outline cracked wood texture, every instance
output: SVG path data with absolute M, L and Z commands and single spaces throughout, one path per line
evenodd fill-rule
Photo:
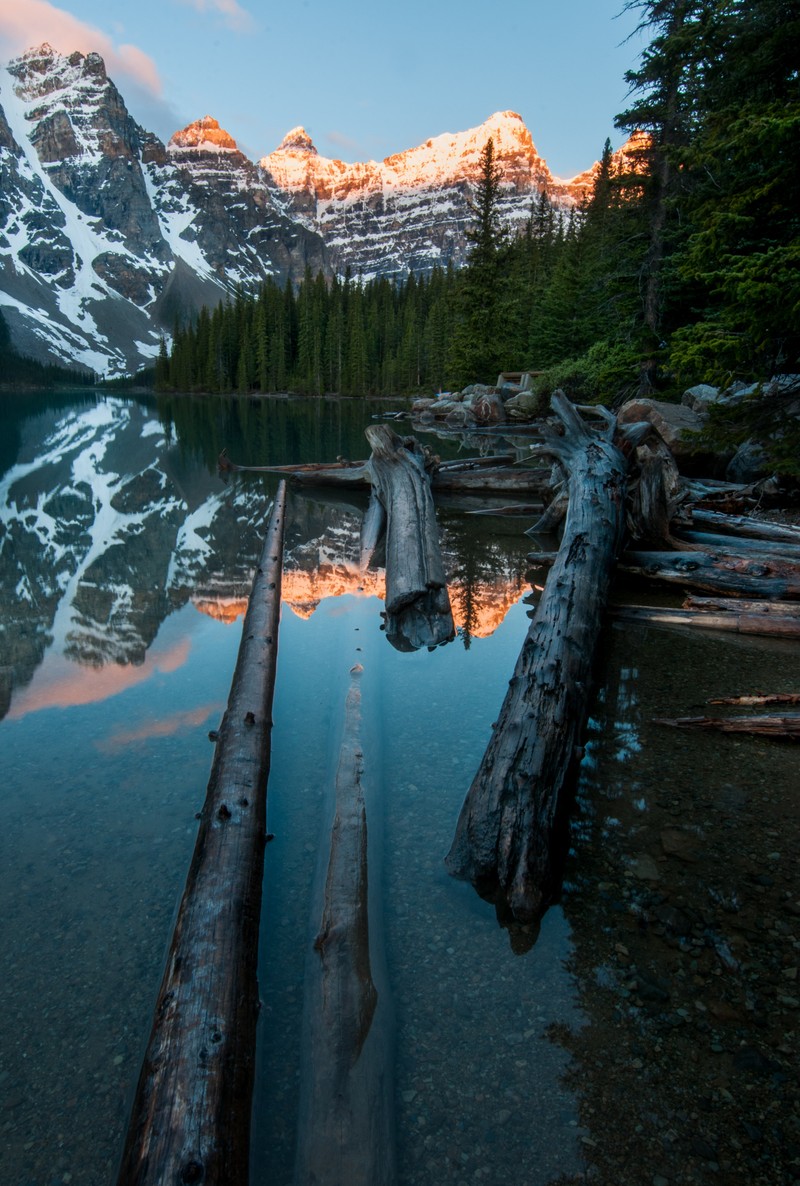
M 201 1183 L 205 1186 L 247 1186 L 251 1106 L 258 1007 L 257 960 L 266 823 L 266 799 L 278 637 L 286 485 L 282 481 L 276 495 L 243 626 L 241 642 L 227 706 L 220 727 L 194 851 L 157 1000 L 154 1020 L 134 1102 L 117 1186 L 157 1186 Z
M 451 875 L 472 882 L 480 894 L 497 903 L 498 913 L 524 924 L 536 923 L 561 890 L 552 842 L 560 796 L 574 769 L 574 756 L 585 723 L 592 665 L 616 556 L 623 540 L 627 461 L 613 440 L 615 418 L 598 408 L 605 423 L 601 431 L 591 428 L 562 392 L 556 392 L 551 403 L 565 430 L 537 448 L 558 458 L 568 473 L 569 503 L 562 542 L 522 648 L 491 739 L 462 807 L 446 866 Z
M 378 915 L 380 911 L 370 884 L 367 813 L 363 782 L 364 764 L 361 737 L 361 665 L 351 668 L 351 681 L 346 700 L 344 733 L 335 782 L 335 806 L 325 878 L 313 918 L 316 937 L 308 954 L 305 981 L 303 1055 L 294 1186 L 392 1186 L 396 1179 L 394 1105 L 392 1062 L 393 1022 Z

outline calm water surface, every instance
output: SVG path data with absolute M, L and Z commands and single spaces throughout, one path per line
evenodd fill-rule
M 254 1183 L 292 1183 L 300 1079 L 304 968 L 311 933 L 314 876 L 325 831 L 350 667 L 362 663 L 363 739 L 371 801 L 371 845 L 382 891 L 373 905 L 382 922 L 396 1026 L 395 1069 L 399 1181 L 404 1184 L 607 1182 L 792 1182 L 800 1153 L 794 1066 L 798 1002 L 797 771 L 793 749 L 754 741 L 676 735 L 651 719 L 692 712 L 711 695 L 796 688 L 796 647 L 635 628 L 608 630 L 580 788 L 563 902 L 548 913 L 536 943 L 516 955 L 490 907 L 442 868 L 459 807 L 485 746 L 529 621 L 525 522 L 439 510 L 458 639 L 433 653 L 399 654 L 381 634 L 382 573 L 357 571 L 361 500 L 291 493 L 273 742 L 260 982 L 263 998 L 253 1148 Z M 66 399 L 5 400 L 0 462 L 0 693 L 4 823 L 0 838 L 3 976 L 0 980 L 0 1182 L 23 1186 L 112 1184 L 177 902 L 185 877 L 213 752 L 207 736 L 223 712 L 239 641 L 241 617 L 275 485 L 256 475 L 225 483 L 216 475 L 217 452 L 254 464 L 362 456 L 363 427 L 377 408 L 353 403 L 185 399 L 162 404 Z M 456 455 L 458 443 L 434 441 L 443 456 Z

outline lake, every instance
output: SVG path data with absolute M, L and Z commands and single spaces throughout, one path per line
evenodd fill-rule
M 761 739 L 679 734 L 653 720 L 703 712 L 710 696 L 797 690 L 798 648 L 790 642 L 610 623 L 604 635 L 561 900 L 523 942 L 498 925 L 494 909 L 443 869 L 458 811 L 485 748 L 533 610 L 525 519 L 469 515 L 452 499 L 437 508 L 457 638 L 432 652 L 399 653 L 382 634 L 383 572 L 358 570 L 358 534 L 366 498 L 289 492 L 274 726 L 260 960 L 261 1011 L 252 1157 L 253 1184 L 292 1183 L 301 1082 L 304 968 L 317 923 L 312 915 L 315 878 L 330 839 L 327 826 L 350 668 L 362 664 L 363 740 L 381 891 L 371 906 L 382 919 L 393 1012 L 398 1179 L 402 1185 L 594 1182 L 641 1186 L 713 1181 L 774 1186 L 800 1179 L 800 1102 L 797 1088 L 799 783 L 795 749 Z M 178 900 L 185 880 L 213 752 L 209 740 L 227 700 L 250 583 L 276 480 L 256 473 L 220 478 L 215 461 L 222 447 L 241 464 L 273 464 L 364 456 L 363 427 L 385 409 L 367 402 L 325 400 L 4 396 L 0 405 L 0 744 L 4 769 L 0 869 L 3 927 L 0 1040 L 0 1181 L 15 1186 L 112 1185 Z M 494 441 L 429 438 L 442 457 L 495 449 Z M 629 586 L 614 595 L 654 600 Z

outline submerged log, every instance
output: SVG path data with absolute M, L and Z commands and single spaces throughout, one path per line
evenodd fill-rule
M 354 666 L 346 702 L 345 730 L 335 784 L 335 810 L 321 904 L 315 913 L 316 936 L 308 956 L 305 984 L 303 1054 L 294 1186 L 392 1186 L 396 1178 L 392 1052 L 392 1009 L 385 981 L 384 958 L 370 938 L 378 932 L 369 874 L 367 816 L 363 783 L 364 766 L 360 734 L 360 668 Z
M 797 617 L 800 613 L 800 605 L 795 601 L 760 600 L 754 599 L 718 597 L 707 597 L 690 595 L 685 598 L 683 608 L 715 612 L 726 612 L 768 615 L 773 617 L 780 616 Z
M 627 461 L 612 439 L 616 420 L 603 409 L 596 409 L 605 421 L 605 432 L 594 433 L 561 391 L 553 396 L 552 405 L 564 427 L 564 436 L 545 440 L 536 450 L 558 457 L 569 474 L 569 507 L 562 543 L 524 643 L 489 745 L 463 804 L 446 864 L 450 875 L 473 882 L 477 890 L 520 923 L 534 924 L 560 892 L 560 871 L 553 845 L 560 797 L 575 770 L 575 754 L 587 711 L 592 662 L 616 554 L 622 540 Z
M 622 555 L 618 566 L 619 572 L 709 592 L 755 599 L 763 598 L 793 600 L 800 599 L 800 565 L 781 561 L 775 557 L 744 558 L 717 552 L 697 551 L 685 552 L 649 552 L 627 551 Z
M 165 1183 L 201 1183 L 205 1186 L 245 1186 L 248 1180 L 250 1120 L 258 1007 L 257 957 L 266 821 L 266 796 L 277 650 L 285 500 L 285 485 L 281 483 L 275 498 L 260 562 L 253 583 L 227 707 L 221 723 L 195 848 L 158 995 L 154 1021 L 134 1101 L 118 1181 L 119 1186 L 161 1186 Z
M 388 425 L 376 425 L 367 427 L 366 434 L 373 451 L 369 463 L 374 491 L 386 511 L 386 636 L 399 650 L 415 650 L 424 646 L 433 647 L 451 640 L 455 633 L 440 546 L 436 515 L 422 453 L 414 438 L 401 439 Z
M 768 706 L 782 704 L 800 704 L 800 693 L 775 693 L 771 694 L 758 694 L 711 698 L 707 702 L 714 705 L 747 706 Z
M 654 723 L 676 728 L 695 730 L 707 730 L 731 733 L 742 733 L 784 740 L 800 740 L 800 713 L 793 714 L 731 717 L 722 718 L 704 717 L 660 718 L 654 719 Z
M 777 615 L 772 616 L 760 613 L 732 612 L 714 613 L 706 610 L 672 609 L 658 607 L 626 606 L 615 607 L 611 612 L 616 619 L 645 625 L 682 626 L 752 635 L 791 638 L 800 638 L 800 604 L 795 616 Z

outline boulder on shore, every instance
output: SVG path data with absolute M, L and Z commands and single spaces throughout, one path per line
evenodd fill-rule
M 691 408 L 682 404 L 674 404 L 647 398 L 636 398 L 627 402 L 619 411 L 618 418 L 620 423 L 650 422 L 675 457 L 689 457 L 695 452 L 694 434 L 702 428 L 705 419 Z

